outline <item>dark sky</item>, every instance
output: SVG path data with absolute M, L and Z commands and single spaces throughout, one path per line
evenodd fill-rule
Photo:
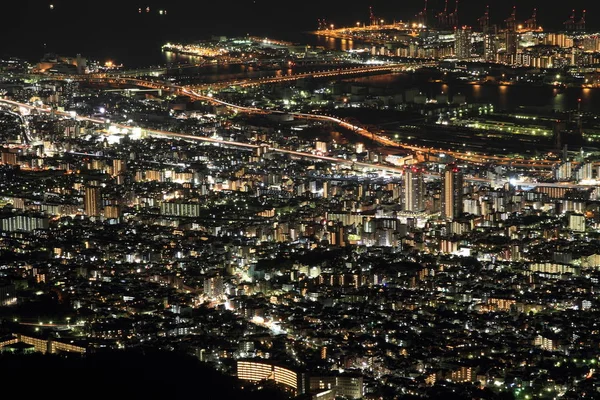
M 370 4 L 374 9 L 376 16 L 388 20 L 410 20 L 423 8 L 424 0 L 212 0 L 6 0 L 0 9 L 0 56 L 16 56 L 35 61 L 48 52 L 67 54 L 79 53 L 103 58 L 112 57 L 119 59 L 132 52 L 139 54 L 154 51 L 167 41 L 192 41 L 204 39 L 213 35 L 235 36 L 249 33 L 298 42 L 297 32 L 317 29 L 317 19 L 324 18 L 338 26 L 354 26 L 357 21 L 368 22 Z M 536 3 L 538 7 L 538 21 L 547 29 L 559 29 L 575 7 L 578 19 L 584 6 L 588 11 L 588 28 L 600 29 L 600 1 L 583 0 L 555 3 L 530 0 L 461 0 L 459 9 L 460 23 L 477 27 L 477 19 L 485 12 L 485 5 L 489 2 L 491 22 L 502 25 L 517 1 L 517 18 L 521 21 L 528 19 Z M 429 0 L 430 16 L 442 9 L 444 0 Z M 138 14 L 138 8 L 151 6 L 151 14 Z M 157 11 L 162 8 L 167 10 L 167 16 L 159 17 Z M 449 8 L 454 9 L 454 0 L 449 0 Z M 49 4 L 55 5 L 51 11 Z
M 2 30 L 19 30 L 24 33 L 35 24 L 31 34 L 38 33 L 55 24 L 68 25 L 70 29 L 84 30 L 122 30 L 135 29 L 135 23 L 127 25 L 136 15 L 138 7 L 150 5 L 152 9 L 167 8 L 171 27 L 182 32 L 191 32 L 208 28 L 218 28 L 222 30 L 240 30 L 275 31 L 281 29 L 312 29 L 316 24 L 316 19 L 323 17 L 338 24 L 348 24 L 368 20 L 368 6 L 372 5 L 378 17 L 389 19 L 405 20 L 415 15 L 423 6 L 423 0 L 279 0 L 220 0 L 216 1 L 194 0 L 91 0 L 14 0 L 2 5 L 3 12 L 0 16 Z M 581 9 L 588 8 L 588 26 L 600 20 L 600 2 L 589 0 L 580 0 L 544 2 L 537 0 L 462 0 L 459 9 L 461 23 L 475 25 L 477 17 L 483 14 L 486 4 L 490 5 L 492 22 L 501 23 L 510 13 L 513 5 L 517 4 L 517 17 L 521 20 L 528 18 L 533 8 L 538 6 L 538 20 L 547 27 L 559 28 L 564 20 L 568 18 L 573 8 L 577 9 L 579 17 Z M 443 0 L 429 0 L 429 8 L 432 12 L 443 8 Z M 52 3 L 56 6 L 51 14 L 47 6 Z M 454 8 L 454 0 L 449 0 L 449 8 Z M 40 23 L 45 26 L 40 30 Z

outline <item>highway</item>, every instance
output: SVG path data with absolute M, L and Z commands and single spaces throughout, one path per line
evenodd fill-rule
M 358 125 L 343 119 L 328 115 L 293 112 L 286 112 L 275 110 L 268 110 L 255 107 L 246 107 L 221 100 L 209 94 L 203 94 L 193 88 L 180 86 L 164 82 L 157 82 L 131 78 L 97 78 L 90 77 L 86 79 L 93 82 L 139 86 L 170 91 L 196 99 L 227 107 L 242 113 L 267 114 L 287 114 L 299 118 L 332 123 L 350 130 L 379 144 L 385 146 L 398 148 L 422 154 L 438 154 L 443 153 L 451 156 L 458 160 L 471 163 L 482 164 L 492 163 L 498 165 L 509 165 L 515 167 L 543 169 L 550 170 L 560 161 L 517 158 L 472 153 L 440 148 L 418 146 L 406 143 L 400 143 L 384 135 L 376 134 Z M 382 68 L 393 68 L 398 69 L 412 65 L 395 64 L 386 66 L 377 66 L 361 68 L 362 73 L 372 70 L 376 71 Z M 289 77 L 272 78 L 282 80 Z
M 417 155 L 438 155 L 442 153 L 464 162 L 479 164 L 487 164 L 506 165 L 523 168 L 551 170 L 561 161 L 517 158 L 490 155 L 439 148 L 419 146 L 406 143 L 400 143 L 384 135 L 377 134 L 347 120 L 329 115 L 281 111 L 242 106 L 221 100 L 210 94 L 204 94 L 189 86 L 181 86 L 165 82 L 123 77 L 65 76 L 55 76 L 56 79 L 81 79 L 93 82 L 121 85 L 130 85 L 169 91 L 195 99 L 226 107 L 242 113 L 259 114 L 284 114 L 291 115 L 297 118 L 331 123 L 352 131 L 377 143 L 384 146 L 393 147 L 417 153 Z M 317 76 L 334 76 L 343 73 L 349 74 L 375 72 L 387 70 L 398 70 L 415 67 L 415 64 L 392 64 L 360 67 L 343 70 L 323 71 L 271 78 L 263 78 L 264 82 L 274 83 L 302 77 Z
M 249 87 L 257 86 L 267 84 L 272 84 L 295 81 L 301 79 L 312 78 L 345 77 L 355 75 L 361 75 L 375 73 L 381 73 L 392 72 L 398 70 L 405 70 L 408 66 L 381 65 L 383 66 L 367 66 L 340 68 L 328 70 L 317 71 L 286 75 L 271 77 L 263 77 L 255 79 L 251 79 L 236 81 L 217 82 L 212 84 L 194 85 L 188 86 L 188 88 L 196 91 L 209 90 L 217 90 L 232 86 Z
M 344 128 L 384 146 L 399 148 L 417 153 L 417 155 L 438 155 L 442 153 L 451 156 L 457 160 L 477 164 L 486 164 L 507 165 L 513 167 L 550 170 L 556 166 L 561 161 L 517 158 L 490 155 L 439 148 L 421 146 L 405 143 L 400 143 L 384 135 L 377 134 L 347 120 L 328 115 L 278 111 L 242 106 L 221 100 L 209 94 L 203 94 L 190 86 L 180 86 L 165 82 L 159 82 L 133 78 L 104 76 L 74 76 L 52 75 L 56 79 L 69 79 L 120 85 L 130 85 L 169 91 L 195 99 L 227 107 L 242 113 L 259 114 L 287 114 L 299 118 L 332 123 Z M 414 67 L 421 64 L 406 63 L 408 64 L 393 64 L 361 67 L 344 70 L 323 71 L 270 78 L 263 78 L 261 83 L 275 83 L 298 79 L 305 77 L 333 76 L 341 74 L 367 73 L 388 70 L 400 70 Z M 221 84 L 229 86 L 235 83 L 229 82 Z M 245 83 L 251 85 L 253 81 Z
M 403 173 L 403 167 L 398 167 L 376 163 L 355 162 L 351 160 L 335 157 L 326 156 L 280 148 L 268 147 L 269 151 L 285 154 L 296 157 L 312 159 L 334 163 L 347 165 L 351 167 L 357 167 L 384 172 L 397 177 Z M 238 147 L 255 150 L 261 146 L 255 144 L 233 141 L 166 131 L 151 129 L 143 129 L 148 135 L 156 137 L 162 137 L 175 138 L 193 141 L 199 141 L 234 147 Z M 534 182 L 514 181 L 513 184 L 524 187 L 553 187 L 573 189 L 587 189 L 598 186 L 591 183 L 587 184 L 563 182 Z M 42 108 L 5 99 L 0 98 L 0 103 L 8 104 L 14 107 L 20 107 L 45 113 L 50 113 L 53 111 L 49 108 Z M 71 113 L 65 112 L 54 111 L 55 114 L 66 117 L 98 124 L 107 124 L 104 119 L 93 118 L 79 115 L 73 116 Z M 493 181 L 491 179 L 465 176 L 464 180 L 480 183 L 489 184 Z M 335 118 L 334 117 L 318 116 L 322 118 L 332 119 L 348 126 L 349 129 L 354 128 L 362 129 Z M 131 126 L 121 124 L 109 123 L 120 130 L 132 130 Z M 437 179 L 441 177 L 437 174 L 427 173 L 424 178 Z M 304 114 L 311 117 L 315 116 L 311 114 Z
M 370 169 L 391 173 L 401 173 L 403 169 L 399 167 L 388 166 L 380 164 L 357 162 L 340 158 L 325 156 L 304 152 L 272 147 L 268 147 L 269 151 L 281 153 L 303 158 L 308 158 Z M 253 144 L 192 135 L 152 129 L 142 129 L 147 135 L 158 137 L 165 137 L 206 142 L 235 147 L 239 147 L 253 149 L 259 148 L 261 146 Z M 0 103 L 8 104 L 14 107 L 20 107 L 45 113 L 50 113 L 53 111 L 49 108 L 43 108 L 0 98 Z M 54 111 L 54 114 L 69 118 L 73 118 L 79 121 L 85 121 L 100 124 L 106 124 L 106 120 L 78 115 L 74 116 L 70 113 L 66 112 Z M 112 123 L 109 124 L 120 130 L 124 129 L 131 131 L 132 127 L 127 125 Z

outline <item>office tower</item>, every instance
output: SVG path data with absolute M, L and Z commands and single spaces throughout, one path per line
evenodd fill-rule
M 87 216 L 100 216 L 101 200 L 100 187 L 90 186 L 85 188 L 84 205 L 84 211 Z
M 572 163 L 569 161 L 565 161 L 567 162 L 562 162 L 555 167 L 554 170 L 554 176 L 557 181 L 565 181 L 570 180 L 573 174 L 572 173 Z
M 573 215 L 569 215 L 569 228 L 571 231 L 578 232 L 585 232 L 586 229 L 585 216 L 580 214 L 571 214 Z
M 495 61 L 496 57 L 496 48 L 494 39 L 496 35 L 495 34 L 495 27 L 490 24 L 489 6 L 488 4 L 484 15 L 478 19 L 483 35 L 483 42 L 484 46 L 483 51 L 483 56 L 484 60 L 489 61 Z
M 404 169 L 404 174 L 403 179 L 404 189 L 403 194 L 404 210 L 413 212 L 422 211 L 424 208 L 424 194 L 425 188 L 422 169 L 415 166 L 409 166 Z
M 213 277 L 208 277 L 204 279 L 204 293 L 207 297 L 215 299 L 219 299 L 225 292 L 224 281 L 223 277 L 219 276 L 211 276 Z
M 442 196 L 442 217 L 451 220 L 459 216 L 462 210 L 463 203 L 462 198 L 463 176 L 461 171 L 454 165 L 448 165 L 443 175 Z
M 120 175 L 125 172 L 126 168 L 126 160 L 114 159 L 113 162 L 113 176 L 117 176 Z
M 322 154 L 326 154 L 328 153 L 328 149 L 327 142 L 321 141 L 316 141 L 315 144 L 315 151 Z
M 505 43 L 506 53 L 505 55 L 507 63 L 511 64 L 515 62 L 518 49 L 518 37 L 516 17 L 516 7 L 513 7 L 513 11 L 510 17 L 506 20 L 505 39 Z
M 462 60 L 470 58 L 471 52 L 471 27 L 465 26 L 460 27 L 455 27 L 455 57 Z

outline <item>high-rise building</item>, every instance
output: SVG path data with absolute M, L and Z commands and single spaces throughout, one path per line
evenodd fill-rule
M 497 54 L 496 48 L 495 35 L 491 33 L 485 33 L 484 36 L 484 59 L 487 61 L 495 61 L 496 59 L 496 52 Z
M 554 170 L 554 176 L 557 181 L 566 181 L 571 179 L 572 175 L 572 164 L 569 160 L 565 162 L 561 162 Z
M 309 380 L 310 384 L 310 390 L 315 392 L 332 389 L 334 390 L 336 395 L 351 399 L 358 399 L 363 398 L 363 377 L 359 375 L 339 375 L 311 376 Z
M 593 164 L 590 162 L 585 162 L 581 164 L 573 171 L 574 178 L 578 181 L 585 180 L 592 180 L 593 178 Z
M 84 211 L 87 216 L 100 216 L 101 200 L 101 195 L 99 187 L 91 186 L 85 187 L 84 206 Z
M 36 230 L 41 230 L 48 229 L 49 225 L 49 221 L 48 217 L 43 216 L 23 215 L 15 215 L 1 219 L 0 220 L 0 230 L 6 232 L 33 232 Z
M 161 215 L 173 216 L 184 217 L 196 217 L 200 216 L 201 205 L 198 203 L 174 202 L 160 202 L 160 209 Z
M 303 394 L 309 392 L 309 384 L 308 377 L 303 373 L 297 372 L 291 369 L 274 364 L 268 360 L 255 359 L 253 360 L 237 360 L 237 378 L 243 381 L 258 382 L 269 380 L 289 391 L 295 396 L 299 394 Z
M 467 26 L 460 27 L 455 27 L 455 54 L 456 58 L 461 59 L 466 59 L 470 58 L 471 54 L 471 27 Z
M 463 203 L 462 199 L 463 195 L 462 191 L 463 185 L 463 173 L 453 164 L 447 166 L 443 176 L 442 195 L 442 217 L 452 220 L 460 215 L 462 211 Z
M 113 176 L 117 176 L 123 173 L 126 169 L 126 161 L 124 160 L 118 159 L 114 159 L 113 162 L 112 173 L 113 171 Z
M 578 232 L 585 232 L 586 229 L 585 216 L 580 214 L 572 214 L 570 215 L 569 216 L 569 228 L 571 231 Z
M 117 205 L 108 205 L 104 207 L 104 217 L 107 219 L 119 219 L 120 215 L 120 207 Z
M 224 282 L 223 277 L 219 276 L 211 276 L 213 277 L 208 277 L 204 279 L 204 294 L 210 298 L 219 299 L 224 293 Z
M 14 165 L 12 166 L 18 165 L 17 159 L 17 155 L 15 152 L 11 151 L 3 151 L 0 155 L 0 163 L 8 165 Z
M 510 17 L 506 20 L 505 39 L 505 61 L 510 64 L 515 63 L 518 50 L 518 35 L 516 17 L 516 7 L 513 7 L 513 11 Z
M 478 19 L 483 35 L 483 56 L 484 60 L 489 61 L 496 61 L 496 45 L 495 40 L 496 36 L 495 32 L 496 28 L 490 24 L 489 6 L 488 4 L 484 15 Z
M 328 149 L 327 142 L 321 141 L 316 141 L 315 144 L 315 151 L 322 154 L 326 154 L 328 153 Z
M 404 169 L 404 174 L 403 179 L 404 189 L 403 194 L 404 210 L 415 212 L 421 211 L 425 208 L 424 201 L 424 194 L 425 188 L 422 169 L 415 166 L 409 166 Z

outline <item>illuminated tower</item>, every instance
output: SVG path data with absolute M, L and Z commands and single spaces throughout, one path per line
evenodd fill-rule
M 92 186 L 85 188 L 84 205 L 84 210 L 86 215 L 89 216 L 96 217 L 100 215 L 101 199 L 100 188 Z
M 409 166 L 404 169 L 403 181 L 404 187 L 403 196 L 404 210 L 414 212 L 422 211 L 425 207 L 424 202 L 424 196 L 425 188 L 422 169 L 415 166 Z
M 451 220 L 459 216 L 462 210 L 463 173 L 454 165 L 448 165 L 444 172 L 442 184 L 442 217 Z
M 505 61 L 510 64 L 513 64 L 516 60 L 518 45 L 517 20 L 516 22 L 516 6 L 514 6 L 511 16 L 506 20 L 505 38 L 506 56 Z
M 462 60 L 470 58 L 471 52 L 471 27 L 465 26 L 455 28 L 455 57 Z
M 483 57 L 485 61 L 496 61 L 496 51 L 494 39 L 494 33 L 490 24 L 489 5 L 485 7 L 486 9 L 485 13 L 479 20 L 483 35 L 484 52 Z

